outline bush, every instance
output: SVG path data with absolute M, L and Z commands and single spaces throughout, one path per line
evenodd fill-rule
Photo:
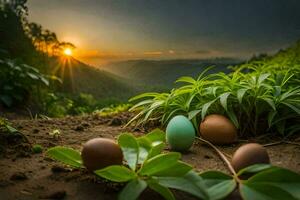
M 49 81 L 46 76 L 40 73 L 37 69 L 26 64 L 24 64 L 17 60 L 5 59 L 0 60 L 0 103 L 1 103 L 8 107 L 22 103 L 28 99 L 33 92 L 40 92 L 41 87 L 45 86 L 49 86 Z

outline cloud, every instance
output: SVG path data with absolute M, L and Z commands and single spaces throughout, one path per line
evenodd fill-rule
M 77 57 L 87 59 L 99 59 L 108 60 L 121 59 L 128 58 L 134 56 L 134 54 L 130 52 L 128 53 L 121 53 L 107 52 L 95 50 L 82 50 L 76 53 Z

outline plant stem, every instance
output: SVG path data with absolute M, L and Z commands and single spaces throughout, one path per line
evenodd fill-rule
M 222 151 L 221 151 L 214 145 L 210 142 L 206 140 L 199 137 L 195 137 L 199 140 L 207 144 L 217 152 L 219 156 L 223 161 L 224 162 L 225 162 L 229 170 L 233 175 L 236 179 L 237 177 L 237 175 L 233 167 L 230 162 L 227 158 Z

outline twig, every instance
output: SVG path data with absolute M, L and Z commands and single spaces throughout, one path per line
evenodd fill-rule
M 292 142 L 288 141 L 284 141 L 284 143 L 289 144 L 300 146 L 300 143 Z
M 274 142 L 262 145 L 262 146 L 266 147 L 278 145 L 284 143 L 284 141 L 277 141 L 279 142 Z
M 293 142 L 289 141 L 285 141 L 284 140 L 276 142 L 275 142 L 262 145 L 265 147 L 274 146 L 279 145 L 285 143 L 285 144 L 289 144 L 293 145 L 300 146 L 300 143 Z
M 224 154 L 224 153 L 220 151 L 217 147 L 210 142 L 199 137 L 195 137 L 199 140 L 207 144 L 217 152 L 219 156 L 226 164 L 229 170 L 234 176 L 235 177 L 237 177 L 237 175 L 233 167 L 230 162 Z

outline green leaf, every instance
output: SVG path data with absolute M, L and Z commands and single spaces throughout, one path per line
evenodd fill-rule
M 178 161 L 174 164 L 170 164 L 166 169 L 162 170 L 157 173 L 153 174 L 156 176 L 172 177 L 177 176 L 183 176 L 189 172 L 189 171 L 193 169 L 193 167 L 186 163 L 179 161 Z
M 159 93 L 143 93 L 141 94 L 136 96 L 130 99 L 129 98 L 129 102 L 131 102 L 139 99 L 146 98 L 153 98 L 161 94 Z
M 241 188 L 241 193 L 245 196 L 247 200 L 251 195 L 255 194 L 258 196 L 252 196 L 252 199 L 262 199 L 262 197 L 267 197 L 271 199 L 279 199 L 284 196 L 286 197 L 280 199 L 300 199 L 300 175 L 296 173 L 289 170 L 277 167 L 272 168 L 261 172 L 255 175 L 248 180 L 243 182 L 243 186 L 245 186 Z M 271 191 L 272 189 L 274 192 L 273 194 Z
M 188 117 L 190 120 L 194 118 L 196 116 L 202 111 L 200 110 L 192 110 L 194 111 L 190 111 L 188 114 Z
M 151 141 L 144 137 L 142 137 L 137 139 L 139 146 L 139 153 L 138 164 L 142 164 L 147 158 L 152 148 L 151 143 Z
M 258 78 L 258 82 L 257 80 L 258 85 L 259 85 L 268 78 L 271 74 L 269 73 L 264 73 L 266 74 L 261 74 Z
M 260 97 L 260 99 L 261 99 L 267 103 L 275 112 L 276 108 L 274 101 L 273 100 L 273 99 L 266 97 Z
M 192 171 L 191 171 L 182 177 L 154 177 L 158 182 L 159 184 L 169 188 L 171 188 L 183 191 L 205 200 L 209 199 L 209 197 L 203 180 L 196 172 Z
M 226 112 L 230 119 L 232 121 L 236 128 L 239 128 L 239 123 L 237 118 L 234 112 L 230 110 L 229 110 Z
M 272 110 L 268 115 L 268 124 L 269 128 L 272 126 L 275 115 L 276 117 L 277 111 L 276 110 Z
M 293 104 L 285 102 L 283 102 L 281 103 L 287 106 L 299 115 L 300 115 L 300 109 L 293 105 Z
M 112 165 L 114 166 L 109 166 L 103 169 L 97 170 L 94 173 L 99 176 L 103 178 L 107 179 L 111 181 L 118 182 L 127 182 L 135 178 L 136 178 L 136 176 L 135 172 L 131 170 L 124 166 L 118 165 Z
M 143 175 L 152 176 L 157 174 L 162 171 L 171 168 L 169 167 L 177 163 L 181 156 L 180 153 L 172 152 L 171 153 L 163 154 L 158 155 L 146 161 L 143 165 L 139 172 L 139 174 Z
M 19 131 L 13 127 L 7 124 L 5 126 L 9 133 L 18 133 Z
M 147 159 L 149 159 L 155 156 L 160 154 L 162 152 L 166 145 L 165 143 L 161 143 L 157 145 L 153 147 L 152 147 L 147 157 Z
M 240 187 L 240 193 L 243 199 L 246 200 L 292 200 L 298 200 L 292 196 L 287 192 L 277 187 L 271 185 L 257 184 L 241 184 Z
M 175 82 L 175 83 L 180 82 L 188 83 L 192 84 L 196 84 L 197 83 L 196 80 L 191 77 L 187 76 L 185 76 L 178 78 Z
M 158 144 L 158 143 L 165 142 L 165 132 L 157 128 L 153 130 L 149 133 L 144 136 L 143 136 L 138 139 L 143 138 L 147 138 L 150 142 L 151 140 L 151 145 L 154 146 Z
M 220 97 L 220 102 L 223 108 L 227 111 L 228 110 L 227 107 L 227 102 L 228 98 L 231 93 L 232 92 L 225 92 L 227 93 L 222 93 L 224 94 L 220 95 L 219 99 Z
M 206 186 L 208 190 L 208 193 L 210 197 L 210 200 L 215 200 L 222 199 L 229 195 L 236 187 L 236 183 L 234 179 L 232 177 L 221 172 L 215 171 L 208 171 L 201 174 L 200 175 L 203 179 Z
M 202 120 L 204 119 L 210 106 L 218 99 L 215 99 L 209 102 L 204 104 L 202 108 L 201 116 Z
M 162 147 L 161 144 L 163 144 L 164 141 L 165 143 L 165 134 L 162 130 L 158 129 L 154 129 L 154 130 L 147 134 L 137 139 L 139 146 L 139 155 L 138 164 L 142 164 L 148 157 L 148 159 L 158 154 L 161 152 L 160 147 Z M 158 148 L 154 148 L 157 150 L 159 150 L 159 152 L 157 154 L 153 155 L 156 152 L 152 152 L 152 150 L 156 145 L 160 145 Z M 149 158 L 149 153 L 151 154 Z M 164 149 L 164 144 L 163 146 Z
M 163 186 L 159 184 L 157 180 L 149 179 L 151 180 L 147 181 L 149 188 L 150 188 L 158 193 L 167 200 L 175 200 L 175 198 L 173 194 L 168 188 Z
M 47 155 L 53 159 L 54 159 L 72 167 L 77 168 L 83 168 L 83 166 L 81 156 L 79 152 L 71 148 L 64 147 L 60 146 L 55 146 L 57 147 L 53 147 L 47 150 L 46 155 Z
M 249 173 L 251 174 L 260 172 L 266 170 L 273 168 L 275 167 L 269 164 L 255 164 L 253 165 L 252 165 L 240 170 L 237 174 L 239 176 L 243 174 L 249 174 Z
M 136 200 L 142 192 L 146 189 L 147 185 L 147 183 L 143 180 L 139 179 L 135 179 L 131 181 L 130 181 L 123 189 L 120 193 L 118 197 L 119 200 Z
M 237 92 L 237 98 L 239 103 L 241 104 L 244 96 L 248 89 L 239 89 Z
M 133 170 L 135 171 L 139 156 L 139 146 L 137 141 L 136 138 L 132 135 L 128 133 L 124 133 L 118 137 L 118 143 L 120 146 L 123 152 L 124 158 L 127 162 L 129 167 Z

